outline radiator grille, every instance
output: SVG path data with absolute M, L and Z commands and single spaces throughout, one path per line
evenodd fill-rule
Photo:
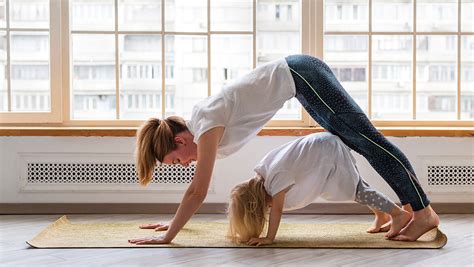
M 443 186 L 448 185 L 452 186 L 463 185 L 474 185 L 473 180 L 474 173 L 473 169 L 474 166 L 428 166 L 428 184 L 435 186 Z
M 27 182 L 34 184 L 126 184 L 138 184 L 138 179 L 135 164 L 127 163 L 27 163 Z M 184 167 L 179 165 L 164 165 L 155 168 L 153 175 L 153 179 L 151 183 L 168 184 L 186 184 L 191 182 L 195 169 L 195 164 L 188 167 Z

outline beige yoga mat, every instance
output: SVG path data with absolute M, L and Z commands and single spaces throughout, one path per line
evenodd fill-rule
M 139 229 L 139 223 L 71 223 L 65 215 L 45 229 L 31 240 L 26 242 L 31 246 L 37 248 L 113 248 L 132 247 L 136 248 L 149 247 L 210 247 L 214 248 L 249 247 L 245 245 L 232 243 L 224 237 L 227 232 L 227 223 L 205 222 L 190 221 L 176 237 L 171 244 L 163 245 L 134 245 L 128 243 L 128 239 L 152 236 L 161 234 L 151 229 Z M 447 243 L 447 237 L 440 230 L 434 229 L 425 234 L 416 242 L 389 241 L 384 238 L 383 233 L 369 234 L 364 231 L 370 226 L 366 224 L 311 224 L 281 223 L 274 245 L 264 247 L 293 248 L 441 248 Z

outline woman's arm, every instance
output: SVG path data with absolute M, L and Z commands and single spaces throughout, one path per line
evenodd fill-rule
M 178 233 L 192 216 L 199 208 L 202 204 L 207 195 L 214 165 L 216 157 L 218 144 L 224 132 L 224 127 L 217 127 L 208 131 L 201 136 L 198 142 L 197 149 L 197 164 L 195 173 L 192 181 L 186 192 L 176 213 L 170 224 L 167 233 L 159 237 L 144 239 L 140 241 L 132 240 L 132 243 L 141 244 L 157 244 L 168 243 L 172 241 Z
M 267 232 L 266 238 L 251 238 L 247 244 L 259 246 L 260 245 L 265 245 L 272 244 L 274 240 L 279 227 L 283 209 L 286 190 L 283 190 L 272 197 L 272 204 L 270 212 L 269 225 Z
M 198 149 L 197 153 L 198 157 L 197 165 L 193 180 L 186 192 L 177 211 L 175 216 L 172 221 L 166 234 L 167 239 L 172 240 L 192 216 L 199 208 L 201 206 L 207 195 L 214 165 L 216 157 L 218 144 L 223 133 L 225 127 L 216 127 L 203 134 L 200 138 L 197 145 Z

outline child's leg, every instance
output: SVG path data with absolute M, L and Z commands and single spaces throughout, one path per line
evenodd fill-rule
M 389 231 L 391 224 L 391 219 L 390 215 L 386 213 L 379 210 L 368 207 L 371 209 L 375 216 L 373 223 L 371 227 L 367 229 L 367 232 L 370 233 L 386 232 Z
M 369 228 L 367 232 L 379 232 L 383 227 L 390 219 L 380 213 L 385 213 L 390 215 L 392 219 L 392 226 L 389 232 L 385 236 L 389 236 L 394 233 L 398 233 L 401 229 L 405 225 L 410 221 L 412 217 L 410 213 L 403 210 L 390 200 L 390 199 L 380 192 L 372 188 L 371 188 L 361 177 L 357 186 L 355 202 L 366 205 L 375 212 L 376 217 L 374 221 L 373 228 Z

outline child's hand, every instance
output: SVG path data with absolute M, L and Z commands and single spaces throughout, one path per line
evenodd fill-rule
M 171 242 L 171 241 L 167 239 L 165 235 L 160 235 L 162 236 L 154 237 L 150 237 L 134 239 L 129 239 L 128 242 L 132 244 L 138 245 L 151 244 L 167 244 Z
M 269 245 L 273 243 L 273 240 L 269 238 L 251 238 L 247 243 L 247 245 L 257 246 L 264 245 Z
M 154 229 L 156 231 L 163 231 L 168 230 L 169 226 L 169 223 L 156 223 L 154 224 L 150 224 L 140 225 L 139 228 L 142 229 Z

